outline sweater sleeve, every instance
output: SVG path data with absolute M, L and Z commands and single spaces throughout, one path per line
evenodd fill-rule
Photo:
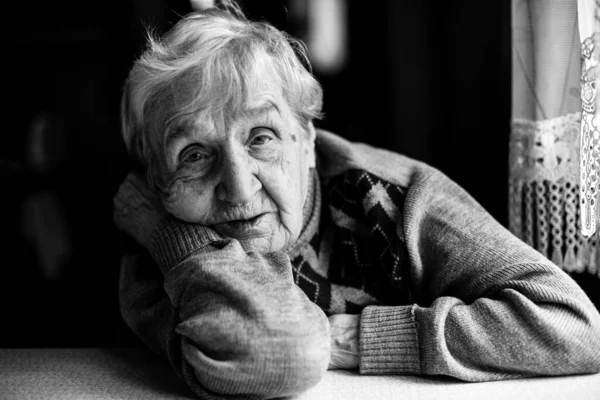
M 329 360 L 329 325 L 324 313 L 306 297 L 293 281 L 289 258 L 283 253 L 276 252 L 265 255 L 245 251 L 237 240 L 221 238 L 210 229 L 169 219 L 159 223 L 149 246 L 151 257 L 140 254 L 126 254 L 121 267 L 120 290 L 121 313 L 128 326 L 151 348 L 167 357 L 179 375 L 198 397 L 209 399 L 272 398 L 298 394 L 315 385 L 325 373 Z
M 465 191 L 437 170 L 425 169 L 414 174 L 407 193 L 403 215 L 405 240 L 410 260 L 410 278 L 416 304 L 403 306 L 369 306 L 362 311 L 360 333 L 360 372 L 364 374 L 396 374 L 403 373 L 452 376 L 465 381 L 488 381 L 540 375 L 562 375 L 600 372 L 600 315 L 582 289 L 564 272 L 535 250 L 518 239 L 496 221 Z

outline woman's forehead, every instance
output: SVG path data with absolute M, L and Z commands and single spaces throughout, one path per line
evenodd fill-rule
M 232 123 L 239 120 L 250 119 L 254 119 L 274 112 L 282 118 L 286 118 L 291 115 L 290 109 L 280 90 L 261 90 L 256 93 L 250 92 L 246 99 L 242 102 L 223 102 L 217 101 L 212 105 L 210 101 L 206 102 L 202 102 L 201 106 L 193 108 L 187 107 L 181 108 L 178 113 L 175 109 L 172 116 L 166 120 L 164 124 L 165 128 L 173 129 L 173 128 L 199 124 L 212 125 L 219 123 Z
M 173 92 L 169 98 L 167 106 L 169 112 L 162 124 L 167 124 L 183 115 L 202 115 L 206 117 L 213 117 L 222 114 L 229 116 L 243 116 L 249 110 L 262 106 L 266 99 L 270 102 L 276 104 L 281 112 L 284 101 L 283 96 L 283 89 L 282 81 L 271 62 L 265 60 L 256 62 L 251 66 L 241 67 L 235 71 L 218 72 L 213 79 L 203 81 L 195 80 L 193 74 L 181 76 L 181 82 L 171 86 Z
M 201 127 L 206 130 L 210 130 L 214 129 L 215 125 L 222 124 L 228 125 L 241 120 L 251 120 L 266 116 L 275 113 L 282 118 L 288 115 L 287 106 L 282 98 L 279 102 L 272 96 L 266 96 L 257 101 L 246 103 L 240 107 L 233 109 L 216 110 L 208 108 L 178 114 L 166 122 L 166 129 L 171 131 L 184 129 L 192 127 Z

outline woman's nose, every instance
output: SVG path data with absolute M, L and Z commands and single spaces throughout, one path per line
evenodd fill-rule
M 261 184 L 254 172 L 246 155 L 244 154 L 236 153 L 231 154 L 224 158 L 222 168 L 221 178 L 217 188 L 217 199 L 236 205 L 239 205 L 251 202 L 261 188 Z

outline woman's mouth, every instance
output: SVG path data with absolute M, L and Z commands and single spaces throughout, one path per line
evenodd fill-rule
M 266 218 L 270 213 L 262 213 L 250 218 L 241 220 L 235 220 L 223 223 L 217 224 L 213 226 L 216 231 L 232 238 L 242 240 L 250 239 L 264 234 L 266 231 L 264 224 Z

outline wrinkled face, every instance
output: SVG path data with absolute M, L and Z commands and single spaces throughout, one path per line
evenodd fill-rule
M 247 98 L 240 114 L 216 117 L 202 111 L 173 116 L 167 123 L 164 147 L 169 179 L 168 194 L 162 200 L 168 212 L 182 220 L 207 226 L 226 236 L 240 240 L 256 251 L 265 252 L 281 250 L 298 239 L 303 223 L 303 207 L 306 198 L 310 168 L 314 166 L 314 130 L 311 125 L 309 132 L 302 129 L 282 95 L 280 87 L 268 79 L 257 78 L 249 88 Z

